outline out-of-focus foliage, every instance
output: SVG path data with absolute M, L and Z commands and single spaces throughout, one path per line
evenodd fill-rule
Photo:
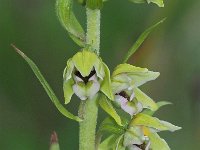
M 68 120 L 57 111 L 30 69 L 27 65 L 14 51 L 10 46 L 11 42 L 15 44 L 36 62 L 41 71 L 47 79 L 57 95 L 64 102 L 62 87 L 62 73 L 68 59 L 79 49 L 67 35 L 65 30 L 61 27 L 55 12 L 55 1 L 41 0 L 28 1 L 26 0 L 0 0 L 0 108 L 0 149 L 7 150 L 36 150 L 34 149 L 43 150 L 49 148 L 49 137 L 53 130 L 57 131 L 59 138 L 61 149 L 78 150 L 78 123 Z M 164 17 L 168 17 L 166 21 L 150 35 L 146 41 L 129 61 L 135 65 L 158 71 L 162 74 L 159 79 L 144 86 L 142 89 L 146 94 L 151 94 L 153 99 L 170 101 L 174 104 L 169 107 L 165 107 L 154 115 L 178 125 L 182 127 L 183 129 L 173 134 L 173 139 L 169 133 L 162 133 L 161 135 L 168 143 L 172 150 L 185 150 L 192 149 L 197 150 L 200 146 L 198 141 L 200 137 L 200 68 L 200 43 L 200 32 L 198 28 L 200 25 L 199 12 L 200 2 L 197 0 L 184 1 L 165 0 L 165 8 L 159 8 L 153 4 L 148 5 L 144 4 L 139 5 L 122 0 L 114 1 L 109 1 L 105 2 L 102 12 L 101 37 L 101 55 L 112 70 L 119 62 L 122 58 L 133 43 L 144 30 L 155 22 Z M 76 15 L 85 29 L 85 17 L 84 8 L 75 3 L 75 7 Z M 75 102 L 66 107 L 74 114 L 78 104 L 75 99 Z

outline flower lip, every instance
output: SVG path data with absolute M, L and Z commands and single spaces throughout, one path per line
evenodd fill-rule
M 96 74 L 96 73 L 95 69 L 93 69 L 88 76 L 84 77 L 83 77 L 79 71 L 77 69 L 74 73 L 75 75 L 83 80 L 83 81 L 86 85 L 87 83 L 91 77 L 95 74 Z
M 121 91 L 121 92 L 115 94 L 115 95 L 119 95 L 123 97 L 129 101 L 130 101 L 130 97 L 125 91 Z

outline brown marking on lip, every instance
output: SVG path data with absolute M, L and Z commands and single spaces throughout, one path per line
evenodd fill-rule
M 119 92 L 121 93 L 117 93 L 114 95 L 119 95 L 125 98 L 129 101 L 130 100 L 130 96 L 124 91 Z
M 80 72 L 76 70 L 74 73 L 77 77 L 81 78 L 84 82 L 86 84 L 91 77 L 96 73 L 95 69 L 93 70 L 92 70 L 88 76 L 84 77 L 82 76 Z

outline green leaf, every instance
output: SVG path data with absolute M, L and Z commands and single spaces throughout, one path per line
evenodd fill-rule
M 114 108 L 111 103 L 104 94 L 101 94 L 100 98 L 99 99 L 99 103 L 103 110 L 107 112 L 117 123 L 118 125 L 122 126 L 121 120 L 120 116 L 119 116 Z
M 181 129 L 181 127 L 176 126 L 168 122 L 157 119 L 159 118 L 153 117 L 145 114 L 139 113 L 141 114 L 136 115 L 134 119 L 131 121 L 131 125 L 136 126 L 145 126 L 151 128 L 153 128 L 159 131 L 163 131 L 168 130 L 172 132 L 176 131 L 177 130 Z
M 157 110 L 158 108 L 157 104 L 149 97 L 138 88 L 134 88 L 134 90 L 135 96 L 140 103 L 142 103 L 143 107 L 146 108 L 147 108 L 153 111 Z
M 141 45 L 148 36 L 155 28 L 166 20 L 166 18 L 163 19 L 157 23 L 147 29 L 142 33 L 134 44 L 129 50 L 126 55 L 123 61 L 123 63 L 127 62 L 128 60 L 136 51 Z
M 22 52 L 16 47 L 14 45 L 10 45 L 16 50 L 16 52 L 22 56 L 31 68 L 34 73 L 42 85 L 46 92 L 49 97 L 56 107 L 60 112 L 62 114 L 68 118 L 73 119 L 71 120 L 82 121 L 78 116 L 75 116 L 72 114 L 67 110 L 65 108 L 59 101 L 54 92 L 49 85 L 43 76 L 38 68 L 35 63 Z
M 158 109 L 154 111 L 147 109 L 146 109 L 143 111 L 142 112 L 143 114 L 147 114 L 148 115 L 153 116 L 156 111 L 157 111 L 162 107 L 167 105 L 171 105 L 173 103 L 166 101 L 159 101 L 161 102 L 157 102 Z
M 131 2 L 136 3 L 149 3 L 147 4 L 151 3 L 154 3 L 160 7 L 164 7 L 164 3 L 163 0 L 130 0 Z
M 150 147 L 150 148 L 154 150 L 170 150 L 169 146 L 168 145 L 164 139 L 160 138 L 160 136 L 156 133 L 150 133 L 148 136 L 150 140 L 150 144 L 151 142 Z
M 85 39 L 86 39 L 84 30 L 83 29 L 78 21 L 75 16 L 72 10 L 73 1 L 71 0 L 57 0 L 56 3 L 56 11 L 59 19 L 62 25 L 68 32 L 70 36 L 79 46 L 84 47 L 85 45 Z

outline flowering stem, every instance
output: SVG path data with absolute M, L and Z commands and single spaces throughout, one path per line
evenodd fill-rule
M 80 127 L 79 134 L 79 150 L 95 150 L 95 136 L 97 120 L 98 109 L 97 102 L 98 95 L 96 93 L 96 95 L 93 99 L 89 99 L 85 102 L 82 102 L 79 109 L 79 118 L 80 116 L 83 120 L 83 121 L 79 123 Z
M 98 9 L 93 10 L 88 8 L 86 8 L 87 20 L 87 30 L 86 41 L 89 46 L 91 46 L 91 50 L 95 52 L 99 55 L 100 43 L 100 10 Z
M 98 94 L 97 94 L 91 99 L 87 99 L 86 101 L 81 103 L 79 110 L 79 117 L 83 119 L 83 121 L 79 123 L 80 127 L 79 136 L 79 150 L 94 150 L 95 148 L 95 136 L 97 120 L 98 110 L 97 100 L 98 98 Z M 90 48 L 90 50 L 94 52 L 98 55 L 99 55 L 100 43 L 100 10 L 98 9 L 93 10 L 88 8 L 86 8 L 87 20 L 87 33 L 86 40 L 87 44 Z

